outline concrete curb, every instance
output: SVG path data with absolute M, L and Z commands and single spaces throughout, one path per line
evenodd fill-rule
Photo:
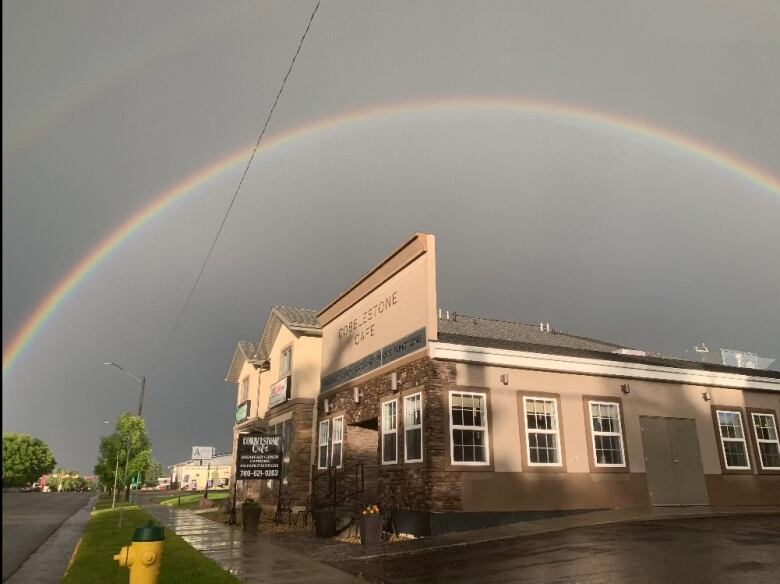
M 96 504 L 98 499 L 97 495 L 90 498 L 86 505 L 79 509 L 64 521 L 58 528 L 54 530 L 42 544 L 36 548 L 19 568 L 5 580 L 3 584 L 24 584 L 32 581 L 38 584 L 59 584 L 66 573 L 74 557 L 92 510 Z
M 523 523 L 511 524 L 494 528 L 487 528 L 487 530 L 501 530 L 505 533 L 494 533 L 485 537 L 480 537 L 482 530 L 443 535 L 437 537 L 453 539 L 457 539 L 461 541 L 450 541 L 440 540 L 424 547 L 364 555 L 354 555 L 350 560 L 366 560 L 424 553 L 441 549 L 450 549 L 472 545 L 558 532 L 574 529 L 626 523 L 634 523 L 658 521 L 698 519 L 758 515 L 780 515 L 780 507 L 772 509 L 753 510 L 749 509 L 730 511 L 716 511 L 708 513 L 690 513 L 664 514 L 654 515 L 649 513 L 628 517 L 610 518 L 588 522 L 580 521 L 576 523 L 560 525 L 543 525 L 546 523 L 566 518 L 559 518 L 548 520 L 540 520 Z M 587 518 L 587 513 L 576 517 Z M 519 526 L 525 528 L 520 531 Z

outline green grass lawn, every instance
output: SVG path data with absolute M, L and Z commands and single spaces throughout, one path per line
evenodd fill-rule
M 108 499 L 108 509 L 94 511 L 80 543 L 74 560 L 62 582 L 64 584 L 103 584 L 126 583 L 129 579 L 129 568 L 120 567 L 113 557 L 121 547 L 130 543 L 135 528 L 146 524 L 152 518 L 136 506 L 129 506 L 124 508 L 123 528 L 118 528 L 120 509 L 110 510 L 111 501 Z M 166 529 L 159 584 L 198 584 L 202 583 L 227 584 L 235 584 L 240 582 L 215 563 L 198 552 L 178 536 Z
M 188 495 L 182 495 L 180 498 L 180 506 L 183 508 L 198 508 L 200 502 L 203 498 L 203 493 L 195 493 Z M 208 499 L 215 501 L 217 506 L 218 504 L 229 496 L 229 491 L 217 491 L 209 493 Z M 171 506 L 179 506 L 179 496 L 161 500 L 159 504 Z

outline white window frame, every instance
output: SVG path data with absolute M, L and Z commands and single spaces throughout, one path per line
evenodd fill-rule
M 756 445 L 758 460 L 762 470 L 780 470 L 780 466 L 764 466 L 763 460 L 761 456 L 760 443 L 775 443 L 780 451 L 780 430 L 778 430 L 777 419 L 774 414 L 766 412 L 751 412 L 751 420 L 756 441 Z M 757 430 L 756 419 L 758 417 L 765 417 L 771 419 L 773 423 L 775 431 L 776 439 L 772 440 L 759 438 Z
M 335 447 L 337 443 L 340 448 L 340 457 L 339 464 L 335 468 L 342 468 L 344 459 L 343 448 L 344 420 L 344 416 L 342 415 L 331 419 L 331 433 L 332 437 L 331 444 L 331 466 L 334 466 L 333 462 L 334 454 L 336 449 Z M 336 432 L 337 420 L 339 423 L 339 435 L 337 440 Z
M 422 462 L 424 457 L 423 434 L 423 403 L 422 392 L 418 392 L 403 397 L 404 417 L 404 462 L 409 463 L 413 463 Z M 408 451 L 407 447 L 409 443 L 407 439 L 407 432 L 420 429 L 420 458 L 407 458 Z M 419 397 L 419 404 L 420 420 L 419 424 L 407 424 L 407 402 L 413 400 Z
M 280 378 L 291 375 L 292 369 L 292 360 L 293 348 L 292 343 L 284 348 L 280 352 Z M 289 359 L 287 365 L 287 369 L 284 368 L 285 364 L 284 359 L 284 354 L 289 352 Z
M 490 440 L 487 405 L 487 393 L 483 392 L 473 392 L 467 391 L 451 390 L 448 397 L 449 403 L 450 461 L 451 466 L 490 466 Z M 454 430 L 479 431 L 484 431 L 485 435 L 485 441 L 484 445 L 485 453 L 485 461 L 455 461 L 454 456 L 455 445 L 454 442 Z M 475 426 L 455 425 L 453 418 L 452 400 L 453 394 L 475 396 L 480 397 L 482 401 L 483 421 L 483 426 Z
M 745 425 L 741 411 L 732 409 L 719 409 L 715 408 L 715 414 L 718 431 L 718 437 L 720 441 L 724 467 L 728 470 L 751 470 L 751 466 L 750 455 L 747 443 L 747 436 L 745 430 Z M 723 436 L 719 414 L 721 412 L 731 414 L 736 414 L 739 418 L 743 436 L 742 438 L 727 438 Z M 732 442 L 740 442 L 744 445 L 745 454 L 747 462 L 747 466 L 733 466 L 729 465 L 725 447 L 725 441 Z
M 249 396 L 249 377 L 247 374 L 241 381 L 241 398 L 239 403 L 243 403 L 247 401 Z
M 329 444 L 328 440 L 329 436 L 329 420 L 324 420 L 319 423 L 318 434 L 318 454 L 317 464 L 320 471 L 328 468 L 329 455 Z M 324 445 L 325 449 L 325 456 L 321 456 L 321 450 Z M 323 440 L 323 425 L 324 427 L 324 443 Z
M 532 395 L 523 395 L 523 407 L 526 454 L 529 467 L 562 467 L 563 463 L 563 455 L 560 434 L 560 418 L 558 408 L 558 402 L 555 397 L 551 397 Z M 558 461 L 553 463 L 532 462 L 531 457 L 531 447 L 529 437 L 530 433 L 555 435 Z M 528 400 L 551 402 L 553 405 L 555 430 L 539 429 L 535 429 L 529 428 L 527 404 Z
M 381 403 L 381 438 L 382 442 L 381 453 L 381 465 L 391 465 L 399 463 L 398 462 L 398 400 L 396 399 L 386 401 Z M 385 435 L 393 434 L 395 437 L 395 458 L 392 460 L 385 460 Z M 388 430 L 385 423 L 385 408 L 390 404 L 394 404 L 395 424 L 395 428 Z
M 623 437 L 621 409 L 619 402 L 611 401 L 588 400 L 588 410 L 594 466 L 604 468 L 626 468 L 626 455 Z M 596 435 L 601 436 L 618 436 L 620 444 L 621 453 L 623 461 L 621 464 L 607 464 L 598 462 L 596 443 Z M 593 425 L 593 415 L 591 409 L 591 405 L 610 406 L 615 408 L 617 412 L 618 428 L 618 432 L 607 432 L 594 430 Z

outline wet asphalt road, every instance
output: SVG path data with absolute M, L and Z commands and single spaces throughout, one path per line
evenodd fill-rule
M 748 582 L 752 584 L 780 584 L 780 514 L 772 516 L 732 517 L 627 523 L 574 529 L 561 532 L 376 560 L 339 562 L 337 567 L 376 583 L 521 583 L 525 584 L 544 583 L 717 584 L 731 582 Z
M 2 577 L 4 581 L 22 565 L 27 558 L 67 519 L 86 504 L 90 500 L 91 493 L 3 493 L 2 497 Z

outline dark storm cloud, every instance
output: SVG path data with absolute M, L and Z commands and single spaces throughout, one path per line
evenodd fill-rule
M 211 444 L 229 451 L 235 388 L 223 382 L 237 340 L 255 340 L 273 303 L 320 308 L 414 230 L 433 231 L 438 238 L 440 304 L 462 312 L 526 322 L 549 321 L 559 328 L 680 356 L 703 340 L 712 346 L 740 348 L 780 359 L 780 272 L 772 267 L 780 250 L 780 198 L 725 169 L 637 136 L 488 111 L 481 114 L 415 115 L 316 135 L 256 160 L 206 273 L 164 362 L 151 374 L 144 408 L 157 455 L 165 465 L 186 457 L 192 444 Z M 255 139 L 313 5 L 239 2 L 216 10 L 212 3 L 57 4 L 25 1 L 4 3 L 3 344 L 60 278 L 110 231 L 181 178 Z M 659 124 L 733 153 L 778 176 L 780 160 L 780 14 L 771 2 L 569 3 L 446 3 L 323 3 L 274 118 L 270 136 L 315 119 L 372 105 L 442 96 L 517 96 L 582 105 Z M 139 375 L 150 374 L 239 177 L 234 171 L 208 185 L 131 237 L 65 300 L 4 381 L 3 429 L 32 432 L 52 442 L 60 463 L 91 471 L 104 421 L 137 406 L 137 383 L 101 363 L 115 360 Z

